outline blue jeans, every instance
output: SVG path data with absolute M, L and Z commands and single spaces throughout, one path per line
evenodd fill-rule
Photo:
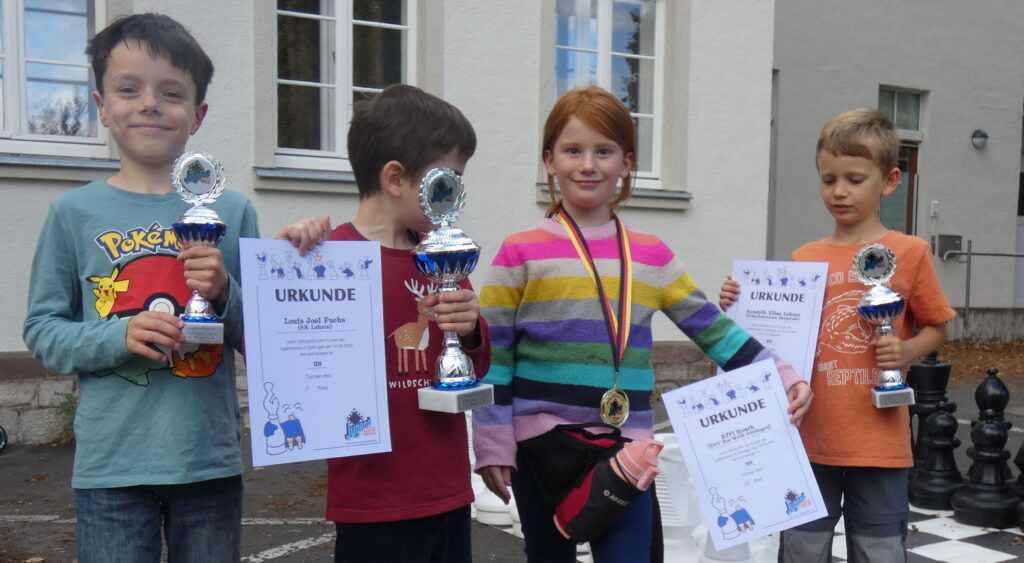
M 161 531 L 166 538 L 169 563 L 237 563 L 240 557 L 242 491 L 241 475 L 194 483 L 175 485 L 151 485 L 98 489 L 75 489 L 77 516 L 77 555 L 79 563 L 156 563 L 160 561 L 162 544 Z
M 416 519 L 374 523 L 335 523 L 337 534 L 335 549 L 335 563 L 359 563 L 377 561 L 392 563 L 472 563 L 471 548 L 471 508 L 467 505 L 448 512 Z
M 564 538 L 558 531 L 553 522 L 554 511 L 544 503 L 540 490 L 530 471 L 525 456 L 519 455 L 517 459 L 518 470 L 512 473 L 512 486 L 525 538 L 525 549 L 528 563 L 574 563 L 576 559 L 576 544 Z M 645 563 L 650 560 L 651 552 L 653 515 L 652 490 L 648 490 L 633 501 L 615 524 L 597 540 L 590 542 L 593 558 L 596 563 L 614 563 L 618 562 Z

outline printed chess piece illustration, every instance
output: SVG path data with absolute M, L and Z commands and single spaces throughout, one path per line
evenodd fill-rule
M 273 390 L 273 382 L 264 382 L 265 396 L 263 403 L 267 418 L 263 431 L 266 442 L 266 451 L 268 455 L 278 455 L 286 451 L 284 432 L 281 426 L 278 416 L 280 404 Z

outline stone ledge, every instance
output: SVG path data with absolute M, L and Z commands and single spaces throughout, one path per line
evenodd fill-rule
M 44 378 L 51 374 L 47 371 L 39 361 L 32 357 L 28 351 L 21 352 L 0 352 L 0 382 L 8 380 L 16 380 Z

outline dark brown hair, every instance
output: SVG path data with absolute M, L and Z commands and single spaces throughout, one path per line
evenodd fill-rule
M 347 140 L 349 157 L 361 199 L 369 197 L 380 191 L 379 174 L 384 165 L 391 161 L 402 163 L 406 175 L 420 176 L 427 166 L 453 150 L 457 150 L 459 155 L 468 159 L 474 154 L 476 147 L 475 131 L 467 118 L 453 105 L 416 87 L 407 85 L 392 85 L 372 99 L 356 104 L 350 125 Z
M 149 13 L 120 17 L 95 35 L 87 44 L 86 54 L 90 57 L 98 91 L 103 95 L 103 79 L 111 53 L 119 43 L 125 43 L 132 41 L 145 45 L 151 57 L 164 56 L 169 58 L 173 66 L 187 73 L 193 81 L 196 88 L 196 105 L 203 102 L 214 71 L 213 63 L 191 34 L 177 21 L 165 15 Z

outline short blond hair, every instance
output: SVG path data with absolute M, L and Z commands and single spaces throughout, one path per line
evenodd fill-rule
M 824 151 L 841 156 L 854 156 L 869 159 L 877 165 L 884 175 L 894 168 L 898 167 L 898 157 L 900 141 L 896 128 L 888 117 L 876 110 L 868 108 L 861 108 L 841 113 L 829 120 L 822 128 L 817 145 L 816 156 Z

